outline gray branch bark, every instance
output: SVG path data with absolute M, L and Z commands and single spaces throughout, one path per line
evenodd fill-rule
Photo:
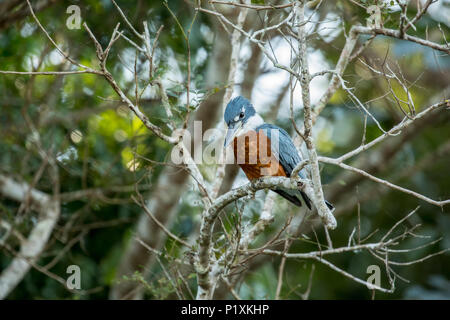
M 25 276 L 31 267 L 30 261 L 35 262 L 43 251 L 60 215 L 60 205 L 58 200 L 47 194 L 30 187 L 27 183 L 21 183 L 16 181 L 9 177 L 0 174 L 0 193 L 13 200 L 20 202 L 29 201 L 33 208 L 39 212 L 39 216 L 38 221 L 30 233 L 27 239 L 21 245 L 19 255 L 15 257 L 8 267 L 1 272 L 0 276 L 0 299 L 6 298 Z

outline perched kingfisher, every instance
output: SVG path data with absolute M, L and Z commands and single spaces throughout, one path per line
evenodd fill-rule
M 274 125 L 265 123 L 261 116 L 257 114 L 252 104 L 245 97 L 239 96 L 229 101 L 224 114 L 224 119 L 228 128 L 224 144 L 225 149 L 233 142 L 234 152 L 234 157 L 238 164 L 244 172 L 249 180 L 256 179 L 265 176 L 280 176 L 289 177 L 296 166 L 302 159 L 288 133 L 284 130 Z M 286 189 L 278 187 L 271 190 L 298 206 L 302 206 L 302 200 L 311 211 L 311 201 L 303 191 Z M 298 173 L 302 180 L 306 178 L 304 168 Z M 327 206 L 332 210 L 333 206 L 326 201 Z

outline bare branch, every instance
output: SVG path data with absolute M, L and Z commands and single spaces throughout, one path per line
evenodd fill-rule
M 378 183 L 382 184 L 391 188 L 413 196 L 429 203 L 437 206 L 442 207 L 450 203 L 450 199 L 441 201 L 437 201 L 429 198 L 421 194 L 416 192 L 396 185 L 390 182 L 376 177 L 360 169 L 353 167 L 331 158 L 323 157 L 319 157 L 319 161 L 324 163 L 333 164 L 338 166 L 344 169 L 355 172 L 364 176 Z
M 22 202 L 29 196 L 33 207 L 40 213 L 38 221 L 33 228 L 28 237 L 21 245 L 19 256 L 14 258 L 8 267 L 1 272 L 0 277 L 0 299 L 5 299 L 23 278 L 29 270 L 31 266 L 30 261 L 35 262 L 42 252 L 59 217 L 60 213 L 60 209 L 59 200 L 52 197 L 38 190 L 31 188 L 28 184 L 17 182 L 11 178 L 0 174 L 0 193 L 16 201 Z

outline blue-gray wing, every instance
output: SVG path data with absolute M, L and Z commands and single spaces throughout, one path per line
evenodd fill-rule
M 272 152 L 280 163 L 289 178 L 291 173 L 298 163 L 302 160 L 291 138 L 287 132 L 283 129 L 275 125 L 266 123 L 256 128 L 256 131 L 263 130 L 266 135 L 271 141 L 271 148 Z M 300 178 L 306 178 L 304 170 L 299 173 Z
M 271 147 L 272 153 L 277 159 L 285 171 L 286 174 L 289 178 L 296 165 L 302 160 L 301 157 L 288 133 L 283 129 L 271 124 L 263 124 L 256 129 L 256 131 L 263 130 L 266 135 L 271 141 Z M 308 208 L 311 209 L 311 201 L 307 195 L 303 191 L 289 190 L 277 188 L 273 190 L 296 205 L 301 206 L 298 195 L 301 195 Z M 303 168 L 299 173 L 299 175 L 303 180 L 307 177 Z M 334 210 L 334 206 L 326 200 L 324 201 L 330 210 Z M 278 135 L 278 138 L 274 135 Z
M 287 176 L 290 177 L 291 173 L 298 163 L 302 160 L 289 134 L 283 129 L 271 124 L 264 124 L 256 128 L 256 131 L 263 130 L 266 135 L 271 141 L 271 149 L 272 153 L 277 159 L 283 168 Z M 281 188 L 276 188 L 272 190 L 279 194 L 293 203 L 298 206 L 301 206 L 301 199 L 302 197 L 307 207 L 311 210 L 311 201 L 307 195 L 303 191 L 293 190 L 289 190 Z M 300 170 L 299 175 L 302 179 L 306 178 L 304 170 Z

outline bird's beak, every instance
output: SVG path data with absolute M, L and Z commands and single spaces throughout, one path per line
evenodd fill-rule
M 234 139 L 237 135 L 242 127 L 242 122 L 238 122 L 237 124 L 232 127 L 231 126 L 228 128 L 225 140 L 224 145 L 225 148 L 229 146 L 229 145 Z

